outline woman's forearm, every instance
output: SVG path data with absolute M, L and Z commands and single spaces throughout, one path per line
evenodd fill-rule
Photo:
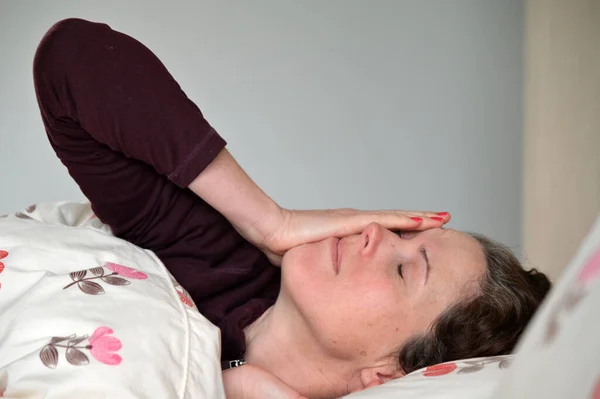
M 211 163 L 193 180 L 189 187 L 193 192 L 226 217 L 239 232 L 247 239 L 256 243 L 262 242 L 270 227 L 278 223 L 282 210 L 269 196 L 260 189 L 242 169 L 227 149 L 223 149 Z
M 377 223 L 389 230 L 422 230 L 442 226 L 450 220 L 450 215 L 446 212 L 440 213 L 390 210 L 386 211 L 363 211 L 352 209 L 344 209 L 305 211 L 288 210 L 280 207 L 258 187 L 242 169 L 225 148 L 214 159 L 192 182 L 188 187 L 196 194 L 227 218 L 238 232 L 248 241 L 262 250 L 273 264 L 280 265 L 285 252 L 293 247 L 311 242 L 316 242 L 332 237 L 343 237 L 360 233 L 371 223 Z

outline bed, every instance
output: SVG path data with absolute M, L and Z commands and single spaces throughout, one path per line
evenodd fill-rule
M 154 254 L 113 236 L 108 227 L 95 217 L 89 203 L 62 202 L 33 205 L 20 212 L 0 217 L 0 380 L 0 396 L 7 398 L 117 398 L 122 399 L 145 398 L 224 398 L 219 361 L 219 330 L 198 312 L 190 296 L 173 278 Z M 600 368 L 597 360 L 600 353 L 600 225 L 598 221 L 562 279 L 543 306 L 520 343 L 517 355 L 462 360 L 429 367 L 383 385 L 350 395 L 350 399 L 383 398 L 551 398 L 600 398 Z

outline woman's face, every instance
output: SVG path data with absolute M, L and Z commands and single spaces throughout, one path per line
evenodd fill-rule
M 479 243 L 467 234 L 455 230 L 438 228 L 419 232 L 394 233 L 373 222 L 360 234 L 340 239 L 334 238 L 297 247 L 287 252 L 282 262 L 282 285 L 281 294 L 302 316 L 307 326 L 321 346 L 324 353 L 337 359 L 362 363 L 378 361 L 395 352 L 406 339 L 425 330 L 443 310 L 474 288 L 485 270 L 485 258 Z

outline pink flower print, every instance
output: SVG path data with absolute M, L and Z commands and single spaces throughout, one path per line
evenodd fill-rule
M 596 381 L 596 384 L 590 397 L 590 399 L 600 399 L 600 376 L 599 376 Z
M 440 376 L 448 374 L 454 371 L 457 367 L 457 363 L 445 363 L 427 367 L 423 373 L 424 376 L 431 377 Z
M 194 306 L 194 304 L 190 297 L 188 296 L 186 292 L 182 291 L 176 290 L 178 294 L 180 299 L 183 303 L 189 307 L 193 308 Z
M 142 272 L 129 267 L 109 262 L 107 262 L 103 265 L 110 270 L 121 276 L 129 278 L 142 280 L 149 278 L 146 274 Z
M 192 308 L 196 307 L 192 299 L 187 291 L 176 281 L 172 275 L 170 275 L 170 278 L 173 285 L 181 301 L 187 306 L 191 308 Z
M 577 279 L 579 282 L 584 284 L 590 282 L 600 274 L 600 249 L 587 261 L 586 265 L 582 268 L 577 277 Z
M 2 371 L 4 372 L 0 373 L 0 397 L 4 397 L 4 394 L 7 388 L 8 382 L 8 375 L 6 371 Z
M 91 347 L 90 351 L 92 356 L 97 360 L 108 365 L 117 365 L 121 363 L 122 359 L 118 354 L 114 353 L 121 349 L 122 345 L 120 341 L 115 337 L 109 334 L 113 334 L 113 330 L 107 327 L 98 327 L 89 339 L 89 342 Z
M 75 334 L 63 337 L 52 337 L 50 341 L 40 351 L 40 359 L 45 366 L 51 369 L 55 369 L 58 365 L 60 356 L 59 350 L 64 351 L 66 361 L 72 365 L 77 366 L 84 366 L 89 364 L 89 358 L 84 351 L 89 350 L 92 356 L 100 362 L 109 365 L 119 365 L 122 361 L 122 357 L 115 353 L 121 349 L 122 345 L 120 340 L 113 336 L 113 330 L 107 327 L 99 327 L 94 332 L 90 338 L 86 335 L 78 336 Z M 83 344 L 84 340 L 88 340 L 88 345 Z
M 3 259 L 7 257 L 9 253 L 7 251 L 1 250 L 0 251 L 0 259 Z M 2 273 L 4 271 L 5 267 L 4 263 L 0 262 L 0 273 Z M 1 282 L 0 284 L 0 289 L 1 287 Z
M 3 259 L 7 257 L 9 253 L 7 251 L 1 250 L 0 251 L 0 259 Z M 4 269 L 5 266 L 4 265 L 1 261 L 0 264 L 0 273 L 2 273 Z

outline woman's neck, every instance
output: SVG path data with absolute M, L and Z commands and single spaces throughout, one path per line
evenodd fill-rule
M 290 310 L 294 307 L 283 306 L 281 298 L 258 319 L 245 329 L 247 347 L 245 359 L 248 363 L 252 364 L 272 373 L 302 394 L 310 397 L 319 396 L 339 396 L 348 393 L 348 385 L 353 373 L 349 364 L 324 354 L 318 341 L 301 316 Z

